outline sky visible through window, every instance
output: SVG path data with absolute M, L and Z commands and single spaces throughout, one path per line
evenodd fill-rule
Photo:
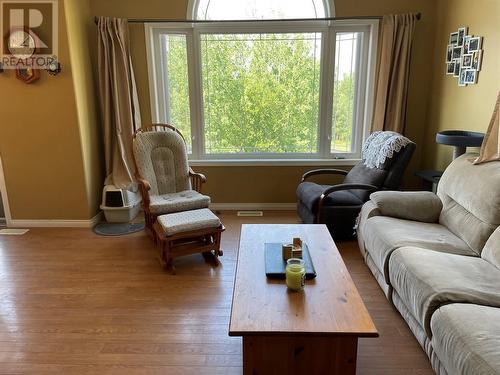
M 326 15 L 323 0 L 247 0 L 243 1 L 227 0 L 200 0 L 197 12 L 197 19 L 212 20 L 243 20 L 256 19 L 309 18 L 324 18 Z

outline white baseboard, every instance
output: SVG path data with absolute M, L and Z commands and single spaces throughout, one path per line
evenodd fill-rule
M 103 213 L 99 212 L 96 216 L 89 220 L 15 220 L 17 219 L 8 220 L 8 227 L 27 228 L 52 228 L 56 227 L 65 228 L 91 228 L 101 221 Z M 230 211 L 260 210 L 265 211 L 296 211 L 296 203 L 214 203 L 210 205 L 211 210 Z
M 210 205 L 211 210 L 230 211 L 260 210 L 265 211 L 295 211 L 297 206 L 296 203 L 214 203 Z
M 50 228 L 54 227 L 69 228 L 91 228 L 97 224 L 101 220 L 102 212 L 100 212 L 91 219 L 87 220 L 18 220 L 14 219 L 9 221 L 9 227 L 37 228 Z

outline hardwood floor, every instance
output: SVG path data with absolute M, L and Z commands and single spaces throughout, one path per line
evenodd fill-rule
M 298 220 L 292 212 L 268 213 L 262 218 L 238 218 L 234 212 L 224 212 L 221 217 L 227 229 L 222 238 L 222 266 L 215 269 L 205 263 L 201 255 L 176 259 L 177 276 L 168 275 L 159 267 L 151 240 L 142 233 L 121 237 L 100 237 L 85 229 L 33 229 L 24 236 L 0 236 L 0 374 L 242 374 L 241 340 L 227 335 L 240 224 L 245 223 L 294 223 Z M 433 374 L 426 356 L 398 313 L 391 307 L 363 262 L 355 242 L 337 244 L 380 333 L 380 338 L 360 340 L 358 374 Z

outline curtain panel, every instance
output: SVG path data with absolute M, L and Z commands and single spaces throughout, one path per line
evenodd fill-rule
M 141 128 L 141 120 L 134 74 L 131 61 L 128 32 L 128 21 L 123 19 L 100 17 L 98 21 L 98 70 L 100 101 L 105 150 L 106 179 L 105 184 L 113 184 L 122 189 L 137 190 L 137 185 L 135 181 L 135 170 L 132 151 L 132 141 L 135 130 Z
M 381 31 L 381 55 L 380 59 L 372 131 L 379 131 L 386 130 L 398 132 L 403 134 L 405 129 L 407 108 L 407 101 L 411 59 L 411 52 L 417 15 L 415 14 L 404 14 L 400 15 L 387 15 L 383 17 Z

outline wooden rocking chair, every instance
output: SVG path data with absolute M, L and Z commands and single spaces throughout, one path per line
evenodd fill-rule
M 136 178 L 139 184 L 145 216 L 146 229 L 153 235 L 153 226 L 158 216 L 178 212 L 206 208 L 210 205 L 210 197 L 201 194 L 202 184 L 206 182 L 206 177 L 202 174 L 196 173 L 189 167 L 185 139 L 179 130 L 170 124 L 154 124 L 148 127 L 140 129 L 134 134 L 133 143 L 133 153 L 136 170 Z

